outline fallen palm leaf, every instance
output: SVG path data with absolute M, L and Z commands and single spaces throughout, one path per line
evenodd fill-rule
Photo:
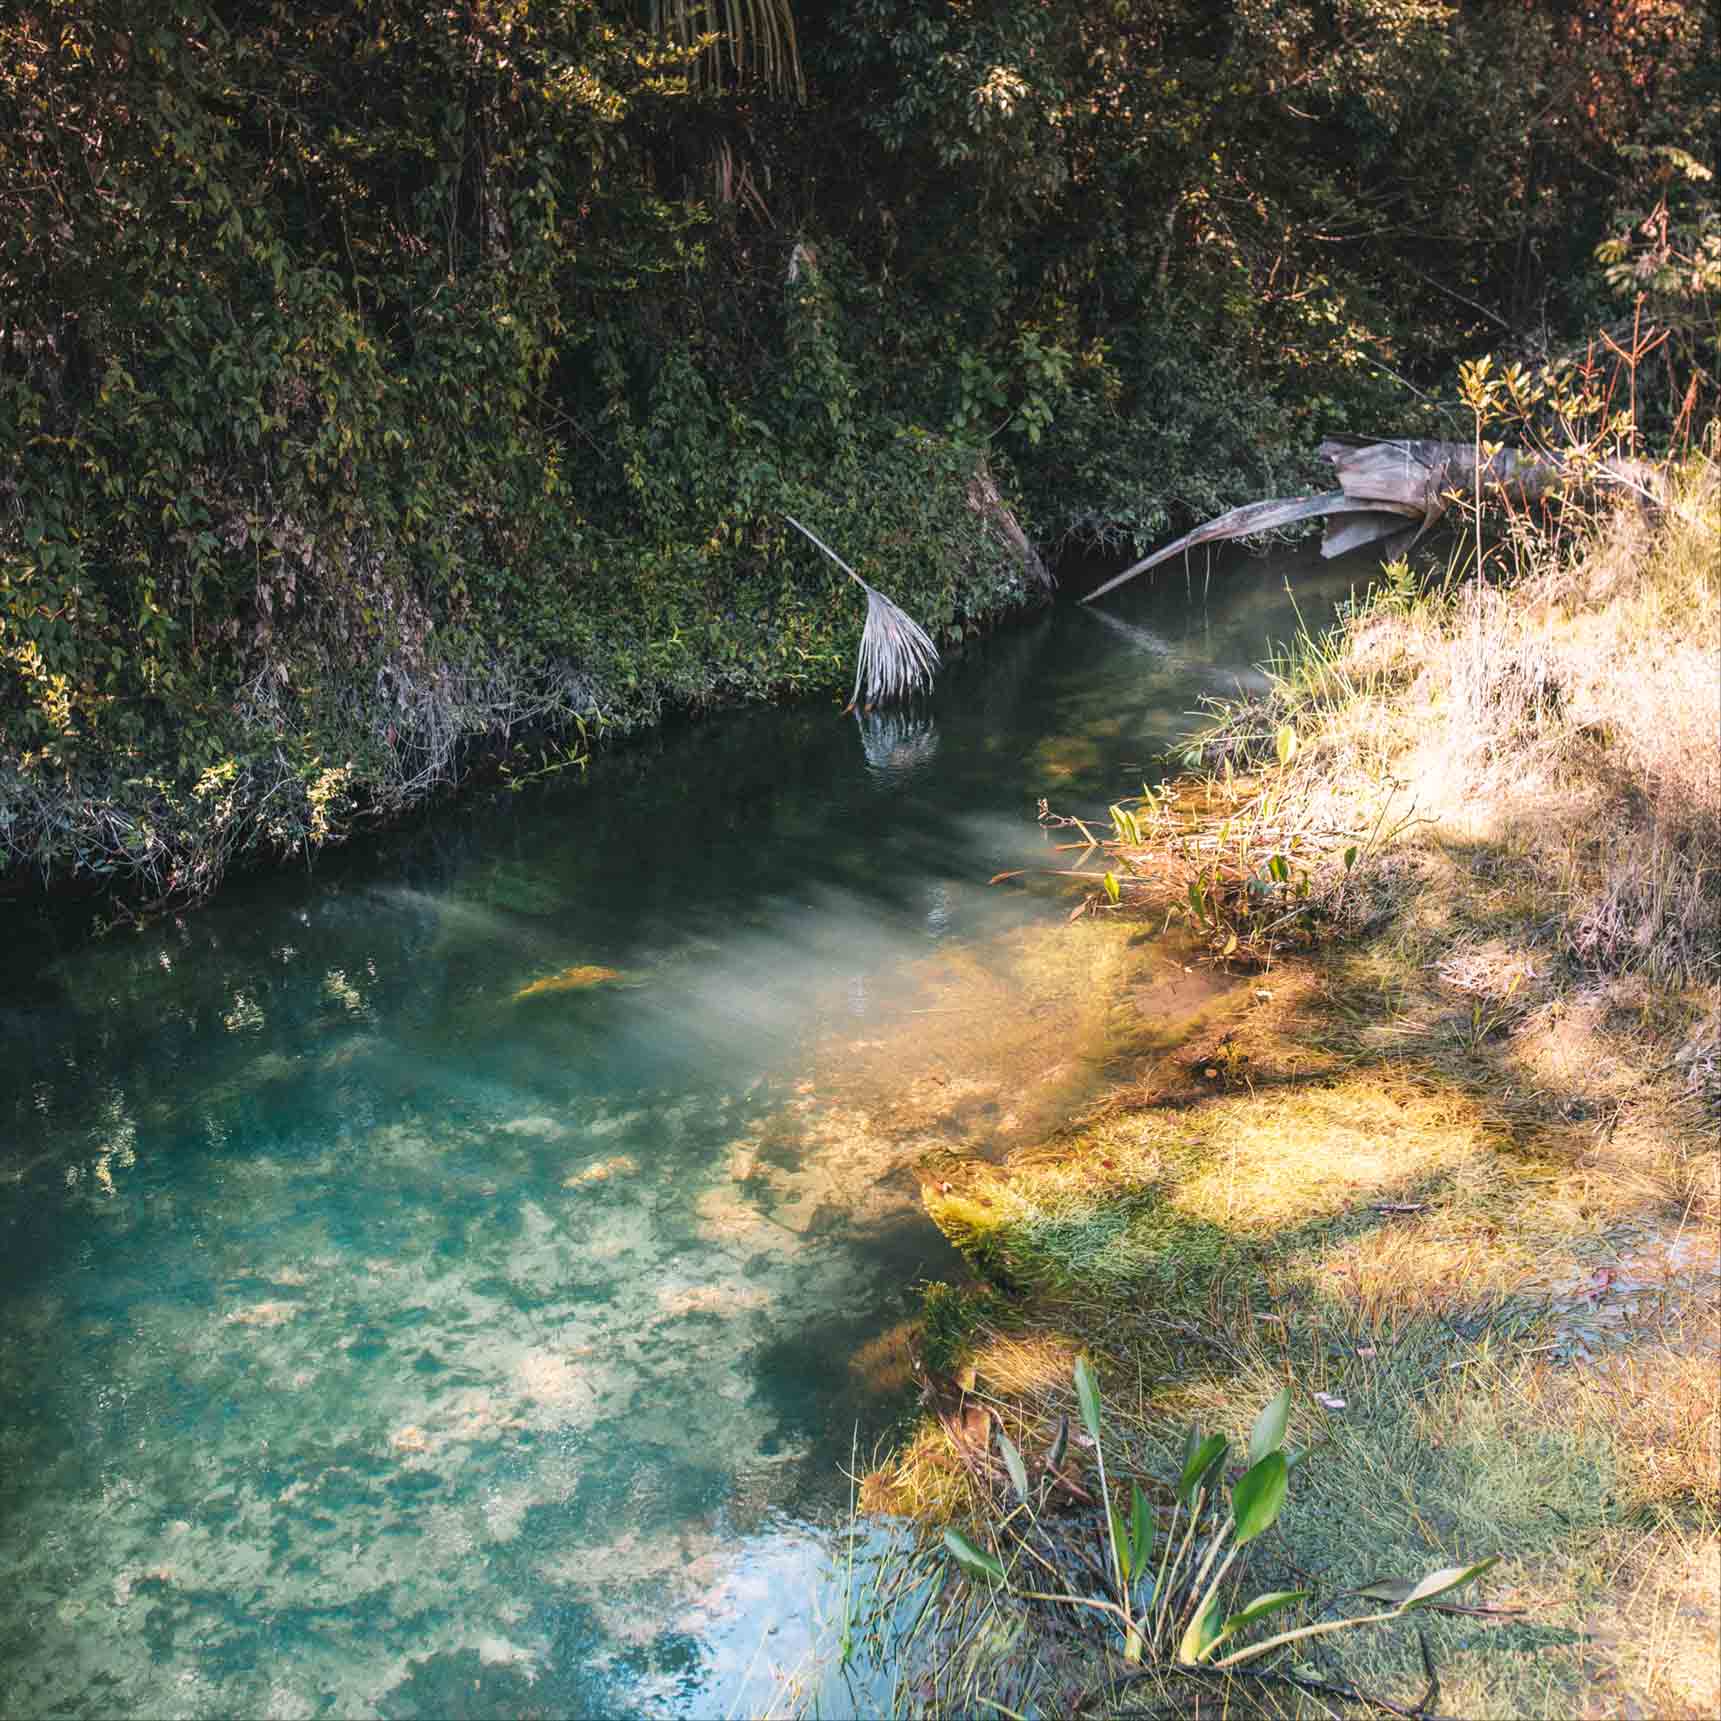
M 941 660 L 935 644 L 925 631 L 894 603 L 872 587 L 807 527 L 787 514 L 783 517 L 860 586 L 867 596 L 867 616 L 860 643 L 856 678 L 849 709 L 870 709 L 929 691 Z
M 1659 501 L 1664 487 L 1660 474 L 1646 462 L 1613 458 L 1596 464 L 1501 449 L 1479 463 L 1472 445 L 1415 438 L 1357 444 L 1331 436 L 1320 444 L 1319 454 L 1333 465 L 1341 488 L 1335 492 L 1247 504 L 1206 523 L 1116 575 L 1081 600 L 1088 603 L 1185 550 L 1204 544 L 1249 536 L 1317 518 L 1327 519 L 1321 554 L 1327 559 L 1384 539 L 1421 537 L 1442 515 L 1454 490 L 1474 490 L 1519 503 L 1541 500 L 1557 490 L 1607 483 Z

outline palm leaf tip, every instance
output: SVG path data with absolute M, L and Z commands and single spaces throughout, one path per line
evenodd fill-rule
M 867 615 L 860 643 L 852 703 L 868 709 L 910 699 L 931 689 L 941 660 L 937 648 L 925 630 L 889 599 L 862 582 L 867 595 Z
M 841 557 L 799 520 L 785 514 L 785 521 L 799 531 L 866 593 L 869 607 L 858 654 L 856 680 L 850 708 L 858 706 L 868 710 L 929 691 L 941 660 L 934 642 L 913 619 L 861 578 Z

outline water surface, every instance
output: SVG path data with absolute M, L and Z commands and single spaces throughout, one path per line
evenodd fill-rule
M 810 1656 L 841 1589 L 830 1554 L 855 1442 L 863 1455 L 908 1402 L 901 1332 L 917 1281 L 959 1271 L 919 1208 L 917 1172 L 944 1154 L 1001 1153 L 1052 1126 L 1105 1075 L 1108 989 L 1131 954 L 1105 926 L 1063 927 L 1065 898 L 984 881 L 1046 856 L 1035 804 L 1085 815 L 1154 778 L 1203 694 L 1232 692 L 1295 622 L 1286 577 L 1312 620 L 1358 575 L 1301 557 L 1220 562 L 1204 603 L 1202 571 L 1119 592 L 1098 612 L 1067 604 L 970 648 L 920 712 L 860 722 L 823 705 L 731 715 L 612 752 L 591 774 L 470 800 L 304 873 L 237 882 L 211 907 L 78 946 L 10 904 L 12 954 L 0 1017 L 0 1683 L 7 1715 L 703 1715 L 754 1710 Z

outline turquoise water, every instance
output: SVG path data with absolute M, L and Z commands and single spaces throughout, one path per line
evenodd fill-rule
M 1024 1097 L 1080 992 L 1081 928 L 1071 933 L 1067 999 L 1042 959 L 1061 898 L 985 885 L 991 873 L 1045 857 L 1034 805 L 1090 813 L 1150 775 L 1203 693 L 1228 691 L 1294 622 L 1284 575 L 1313 619 L 1358 576 L 1283 557 L 1222 563 L 1203 605 L 1200 573 L 1117 594 L 1100 615 L 1068 604 L 970 649 L 919 714 L 861 723 L 822 705 L 733 715 L 615 751 L 591 775 L 470 800 L 304 873 L 237 882 L 211 907 L 81 945 L 8 905 L 8 982 L 0 1008 L 0 1707 L 8 1716 L 697 1715 L 755 1712 L 791 1681 L 837 1712 L 869 1700 L 817 1659 L 843 1586 L 836 1552 L 851 1449 L 865 1454 L 906 1405 L 901 1373 L 865 1364 L 913 1309 L 912 1285 L 958 1266 L 920 1210 L 911 1163 L 929 1147 L 991 1152 L 1033 1128 Z M 1047 1035 L 1006 1048 L 1019 1079 L 968 1065 L 962 1010 L 995 997 L 1046 1015 Z M 525 990 L 576 969 L 588 983 Z

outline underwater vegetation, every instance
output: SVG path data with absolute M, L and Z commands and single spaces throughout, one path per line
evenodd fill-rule
M 527 984 L 514 993 L 513 1000 L 517 1002 L 536 996 L 582 989 L 621 979 L 622 975 L 616 970 L 599 965 L 586 964 L 570 966 L 553 975 L 540 978 Z

